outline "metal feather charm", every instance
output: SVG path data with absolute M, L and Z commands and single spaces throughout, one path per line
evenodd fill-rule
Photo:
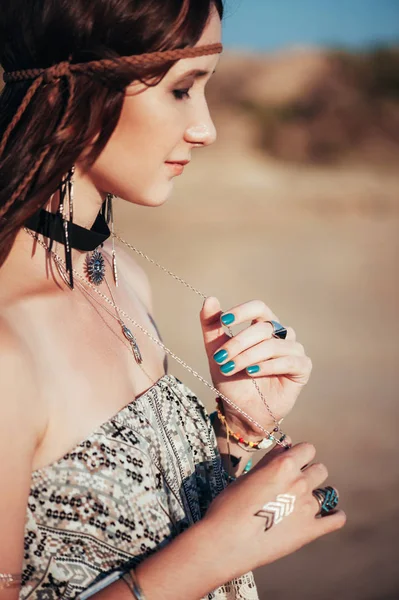
M 130 330 L 126 325 L 121 322 L 122 330 L 123 333 L 126 339 L 130 342 L 133 354 L 137 363 L 137 364 L 141 364 L 143 361 L 143 359 L 138 345 L 136 339 Z

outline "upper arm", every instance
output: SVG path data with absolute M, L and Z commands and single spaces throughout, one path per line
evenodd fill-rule
M 116 256 L 117 267 L 120 267 L 120 275 L 125 280 L 126 284 L 130 289 L 136 295 L 146 308 L 148 313 L 152 315 L 153 309 L 151 287 L 147 276 L 145 272 L 136 262 L 128 252 L 118 245 L 115 252 Z M 110 261 L 112 262 L 112 245 L 109 240 L 104 243 L 104 249 L 107 254 Z
M 24 532 L 32 469 L 32 462 L 39 435 L 39 416 L 36 404 L 38 393 L 33 364 L 21 342 L 0 317 L 0 491 L 0 573 L 20 574 L 23 560 Z M 9 599 L 18 598 L 18 589 L 0 591 L 0 598 Z

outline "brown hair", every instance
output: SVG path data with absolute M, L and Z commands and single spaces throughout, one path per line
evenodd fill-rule
M 154 0 L 144 3 L 139 0 L 69 0 L 62 8 L 50 0 L 3 0 L 0 21 L 0 62 L 6 72 L 24 71 L 25 77 L 19 81 L 17 73 L 4 88 L 0 97 L 0 178 L 0 268 L 6 259 L 18 232 L 26 220 L 45 204 L 58 187 L 63 176 L 90 145 L 90 150 L 85 159 L 85 167 L 90 167 L 101 153 L 117 124 L 122 109 L 125 87 L 135 80 L 145 81 L 149 85 L 156 85 L 179 58 L 178 53 L 169 55 L 167 51 L 193 47 L 199 40 L 208 20 L 213 5 L 223 18 L 223 0 Z M 166 52 L 162 60 L 137 60 L 138 55 Z M 33 83 L 25 78 L 32 71 L 32 79 L 38 75 L 36 69 L 48 69 Z M 96 68 L 84 68 L 95 60 Z M 86 76 L 74 77 L 75 72 Z M 119 60 L 130 56 L 133 60 Z

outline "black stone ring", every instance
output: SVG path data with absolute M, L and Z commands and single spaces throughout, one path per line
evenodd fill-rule
M 327 515 L 337 507 L 339 500 L 339 494 L 335 487 L 328 486 L 324 488 L 319 488 L 311 492 L 318 502 L 319 506 L 319 510 L 316 516 L 320 515 L 323 517 Z
M 282 339 L 286 339 L 287 333 L 287 329 L 282 325 L 276 321 L 269 320 L 271 321 L 266 321 L 266 322 L 271 324 L 273 328 L 273 332 L 272 336 L 276 338 Z

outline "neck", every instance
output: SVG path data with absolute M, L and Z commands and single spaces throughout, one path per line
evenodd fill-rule
M 33 293 L 48 292 L 68 289 L 58 272 L 53 260 L 50 260 L 47 251 L 22 228 L 18 233 L 9 256 L 0 270 L 0 304 L 4 298 L 13 299 L 16 295 L 24 297 Z M 74 190 L 74 207 L 73 222 L 87 229 L 91 228 L 100 210 L 106 194 L 98 190 L 87 174 L 82 173 L 77 164 L 73 180 Z M 72 248 L 72 262 L 74 270 L 83 274 L 87 252 Z M 57 191 L 48 202 L 44 208 L 49 212 L 55 213 L 59 205 L 59 195 Z M 52 250 L 64 260 L 65 256 L 64 245 L 54 241 Z M 49 242 L 45 236 L 35 234 L 47 247 Z

